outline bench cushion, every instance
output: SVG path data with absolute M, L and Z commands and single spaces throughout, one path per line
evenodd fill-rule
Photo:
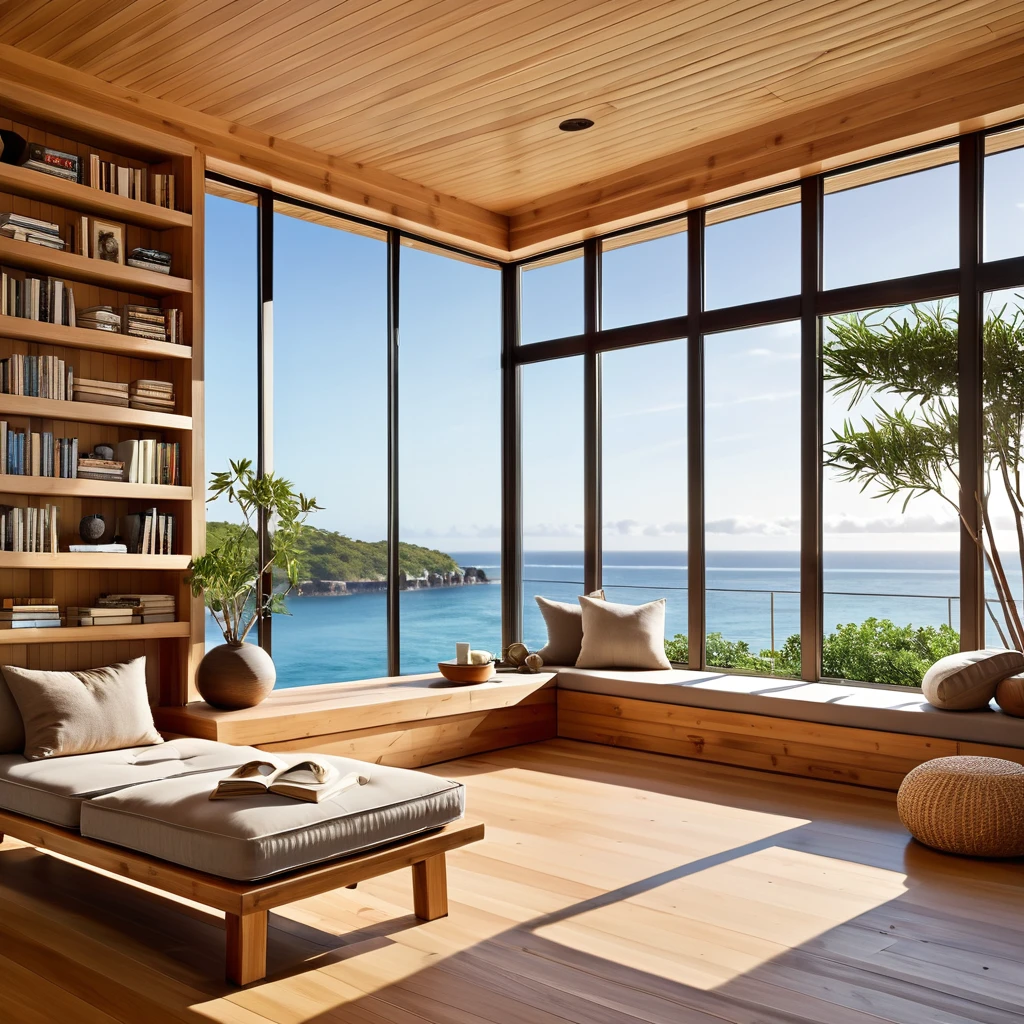
M 212 801 L 208 798 L 217 781 L 230 772 L 217 772 L 201 777 L 187 776 L 134 787 L 93 799 L 83 807 L 81 829 L 84 836 L 127 848 L 206 873 L 239 881 L 256 880 L 350 855 L 436 828 L 463 817 L 465 789 L 461 784 L 414 771 L 324 755 L 305 753 L 274 754 L 276 759 L 292 764 L 312 757 L 333 763 L 342 775 L 355 771 L 370 778 L 366 785 L 352 787 L 319 804 L 266 795 Z
M 918 689 L 896 689 L 734 675 L 705 671 L 675 670 L 634 671 L 557 668 L 557 685 L 560 689 L 618 697 L 843 726 L 1024 748 L 1024 719 L 1011 717 L 993 708 L 973 711 L 943 711 L 931 706 Z
M 236 767 L 261 754 L 252 747 L 240 747 L 197 738 L 182 738 L 157 745 L 91 753 L 33 762 L 18 754 L 0 755 L 0 808 L 67 828 L 79 828 L 81 804 L 92 796 L 152 781 L 186 774 Z

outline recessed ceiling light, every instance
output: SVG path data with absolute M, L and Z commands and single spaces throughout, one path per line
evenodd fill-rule
M 567 132 L 573 132 L 580 131 L 591 128 L 594 124 L 593 120 L 586 118 L 571 118 L 562 121 L 558 126 L 560 130 Z

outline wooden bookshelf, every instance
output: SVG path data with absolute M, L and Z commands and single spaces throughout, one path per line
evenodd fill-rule
M 36 668 L 86 668 L 145 655 L 151 697 L 156 704 L 180 705 L 195 695 L 193 673 L 204 651 L 206 618 L 202 601 L 192 597 L 186 571 L 192 557 L 205 551 L 202 310 L 204 159 L 191 143 L 151 133 L 144 142 L 131 124 L 53 96 L 44 108 L 5 103 L 0 125 L 38 143 L 78 155 L 88 175 L 90 154 L 122 166 L 175 175 L 175 209 L 169 209 L 21 167 L 0 163 L 0 210 L 55 223 L 67 244 L 83 230 L 83 216 L 124 224 L 124 253 L 136 247 L 160 249 L 172 253 L 171 276 L 88 257 L 0 236 L 0 265 L 61 280 L 74 291 L 75 308 L 140 304 L 182 310 L 182 344 L 0 315 L 0 357 L 52 355 L 74 370 L 74 378 L 126 383 L 136 379 L 164 380 L 174 385 L 175 412 L 155 412 L 93 403 L 0 394 L 0 416 L 13 428 L 78 438 L 82 454 L 101 444 L 148 437 L 180 444 L 181 486 L 145 485 L 112 481 L 0 475 L 0 494 L 12 505 L 56 504 L 60 507 L 61 549 L 58 553 L 0 552 L 0 598 L 51 596 L 60 607 L 93 605 L 101 593 L 161 593 L 175 596 L 177 622 L 142 625 L 0 630 L 6 662 Z M 174 555 L 72 553 L 66 548 L 77 539 L 78 520 L 84 515 L 101 514 L 114 532 L 122 516 L 154 506 L 175 516 Z
M 19 494 L 49 498 L 61 496 L 85 498 L 99 497 L 156 502 L 171 501 L 192 501 L 193 494 L 191 486 L 181 486 L 111 482 L 101 480 L 5 474 L 0 473 L 0 494 Z
M 34 628 L 0 630 L 0 646 L 49 643 L 88 643 L 149 640 L 188 637 L 190 630 L 190 623 L 186 621 L 177 622 L 111 626 Z
M 67 347 L 147 360 L 185 360 L 193 358 L 190 345 L 161 342 L 111 332 L 59 325 L 18 317 L 0 315 L 0 338 L 19 339 L 31 344 L 43 344 L 60 347 Z
M 124 221 L 159 230 L 177 227 L 192 228 L 191 214 L 101 191 L 88 186 L 10 164 L 0 163 L 0 191 L 65 207 L 119 221 Z
M 160 296 L 192 292 L 192 282 L 188 279 L 86 257 L 76 254 L 48 248 L 44 246 L 0 236 L 0 264 L 10 265 L 45 275 L 96 284 L 117 291 L 141 295 Z
M 176 414 L 155 412 L 94 403 L 75 401 L 62 401 L 25 396 L 0 394 L 0 416 L 19 416 L 87 423 L 97 423 L 153 430 L 191 430 L 192 422 L 190 417 Z

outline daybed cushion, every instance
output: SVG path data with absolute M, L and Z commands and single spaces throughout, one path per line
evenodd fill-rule
M 3 673 L 20 711 L 25 731 L 24 756 L 32 760 L 123 749 L 164 742 L 155 727 L 147 693 L 144 656 L 127 662 L 88 670 L 68 671 L 43 671 L 3 665 Z
M 33 761 L 18 755 L 0 755 L 0 808 L 68 828 L 79 828 L 81 802 L 97 794 L 193 772 L 209 772 L 217 769 L 234 768 L 262 754 L 256 748 L 235 746 L 197 738 L 183 738 L 156 745 Z
M 93 799 L 83 807 L 81 829 L 85 836 L 124 847 L 212 875 L 242 881 L 255 880 L 347 856 L 434 829 L 462 817 L 464 810 L 464 788 L 461 784 L 419 772 L 324 755 L 297 752 L 273 755 L 290 765 L 312 757 L 334 764 L 342 775 L 355 771 L 370 778 L 367 784 L 350 788 L 321 803 L 308 803 L 270 794 L 226 800 L 209 800 L 210 793 L 226 772 L 184 777 L 138 786 Z
M 664 598 L 640 605 L 621 604 L 580 597 L 583 636 L 581 650 L 575 665 L 580 668 L 641 670 L 670 669 L 671 665 L 666 655 L 664 645 L 666 602 Z
M 930 706 L 918 689 L 903 690 L 747 676 L 673 669 L 652 671 L 588 670 L 569 667 L 556 669 L 558 689 L 734 712 L 771 716 L 803 721 L 1024 748 L 1024 719 L 1014 718 L 995 710 L 963 712 L 941 711 Z

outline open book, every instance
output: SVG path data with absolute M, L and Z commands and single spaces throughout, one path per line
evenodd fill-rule
M 267 760 L 255 760 L 243 764 L 229 776 L 220 780 L 210 796 L 210 800 L 260 795 L 269 793 L 309 802 L 320 802 L 356 785 L 366 785 L 368 777 L 353 771 L 342 776 L 331 764 L 312 760 L 305 760 L 290 766 Z

